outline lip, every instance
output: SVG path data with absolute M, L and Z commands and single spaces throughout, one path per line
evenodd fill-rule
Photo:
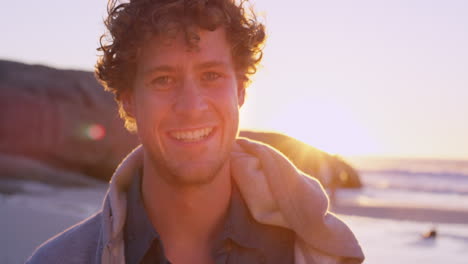
M 192 128 L 178 129 L 174 129 L 166 132 L 166 136 L 173 142 L 180 145 L 195 145 L 202 144 L 208 141 L 212 138 L 214 137 L 217 132 L 217 127 L 215 126 L 199 126 L 201 127 Z M 171 135 L 171 133 L 178 132 L 184 132 L 193 131 L 201 129 L 205 129 L 206 128 L 212 128 L 212 130 L 208 136 L 198 141 L 182 141 L 175 138 Z

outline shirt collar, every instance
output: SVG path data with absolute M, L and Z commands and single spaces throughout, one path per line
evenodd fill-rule
M 159 239 L 159 235 L 154 228 L 146 212 L 141 194 L 141 171 L 138 169 L 134 176 L 128 192 L 127 203 L 127 212 L 125 228 L 125 249 L 126 259 L 128 263 L 140 263 L 148 250 L 155 239 Z
M 229 207 L 220 233 L 215 243 L 215 251 L 220 253 L 226 250 L 226 243 L 234 242 L 240 247 L 258 250 L 263 254 L 274 248 L 279 243 L 290 243 L 290 236 L 284 234 L 285 230 L 282 228 L 258 223 L 251 215 L 247 205 L 243 199 L 241 194 L 234 182 L 233 183 Z M 135 174 L 128 192 L 127 203 L 127 215 L 125 227 L 125 251 L 127 263 L 140 263 L 156 238 L 160 242 L 159 235 L 153 226 L 147 214 L 141 195 L 141 183 L 142 173 L 139 169 Z M 278 241 L 278 239 L 284 239 L 284 241 Z

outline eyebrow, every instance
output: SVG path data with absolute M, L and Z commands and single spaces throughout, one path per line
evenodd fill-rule
M 213 60 L 215 61 L 208 61 L 200 64 L 195 67 L 198 69 L 202 69 L 216 67 L 227 67 L 227 63 L 223 61 L 217 60 Z
M 197 65 L 195 67 L 197 70 L 210 68 L 217 67 L 227 67 L 227 63 L 223 61 L 219 60 L 214 60 L 212 61 L 207 61 Z M 175 67 L 167 65 L 160 65 L 149 69 L 144 72 L 144 75 L 151 75 L 152 73 L 159 72 L 172 72 L 177 71 Z
M 144 76 L 149 75 L 156 72 L 170 72 L 175 71 L 174 67 L 173 67 L 166 65 L 161 65 L 149 69 L 145 71 L 144 72 Z

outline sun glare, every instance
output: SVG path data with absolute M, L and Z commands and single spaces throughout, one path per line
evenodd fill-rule
M 378 152 L 378 145 L 362 121 L 352 114 L 352 112 L 345 106 L 332 101 L 324 101 L 312 103 L 310 99 L 301 97 L 279 107 L 267 106 L 270 110 L 267 118 L 263 118 L 262 122 L 257 122 L 250 114 L 255 115 L 255 109 L 246 109 L 243 116 L 248 116 L 247 121 L 243 125 L 244 128 L 271 130 L 277 131 L 293 137 L 312 146 L 325 151 L 329 153 L 347 156 L 352 155 L 369 155 Z
M 319 105 L 312 105 L 302 100 L 298 100 L 289 109 L 282 118 L 278 118 L 278 128 L 290 135 L 295 137 L 304 142 L 323 150 L 333 154 L 346 155 L 360 155 L 373 152 L 378 148 L 370 136 L 364 125 L 356 118 L 343 106 L 334 104 L 329 102 Z M 295 122 L 297 119 L 289 117 L 298 115 L 298 113 L 307 113 L 309 122 Z

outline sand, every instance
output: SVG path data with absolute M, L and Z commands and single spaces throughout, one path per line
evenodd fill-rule
M 74 188 L 54 187 L 44 184 L 29 182 L 22 182 L 22 192 L 17 192 L 6 194 L 0 194 L 0 263 L 5 264 L 9 264 L 24 263 L 34 250 L 38 246 L 51 237 L 97 212 L 101 205 L 106 190 L 105 186 L 97 186 L 93 188 Z

